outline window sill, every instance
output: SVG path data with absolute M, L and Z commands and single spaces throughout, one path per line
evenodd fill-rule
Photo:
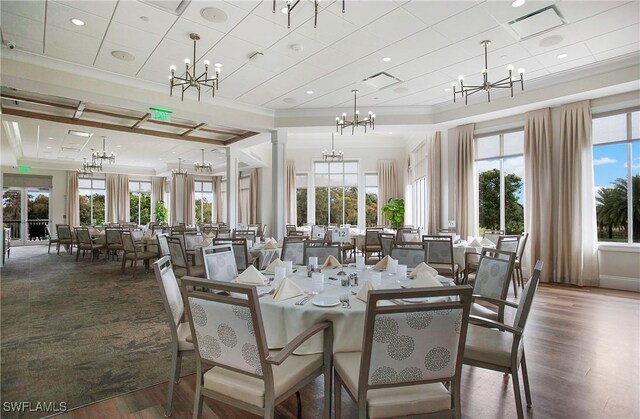
M 640 253 L 640 243 L 632 243 L 634 244 L 626 243 L 618 243 L 598 242 L 598 251 L 621 252 L 636 253 Z

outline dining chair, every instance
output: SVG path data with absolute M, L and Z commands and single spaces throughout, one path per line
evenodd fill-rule
M 313 240 L 321 240 L 325 239 L 327 230 L 327 226 L 323 225 L 312 225 L 311 227 L 310 238 Z
M 422 238 L 423 242 L 426 243 L 426 263 L 430 266 L 437 270 L 440 275 L 452 277 L 452 279 L 459 280 L 459 276 L 460 272 L 458 263 L 454 263 L 453 252 L 453 241 L 451 236 L 427 235 L 423 235 Z
M 291 232 L 296 232 L 297 230 L 297 226 L 295 225 L 285 225 L 285 232 L 286 236 L 289 236 Z
M 218 229 L 218 227 L 214 226 L 204 226 L 202 230 L 203 234 L 209 235 L 213 233 L 214 238 L 217 237 Z
M 121 230 L 118 228 L 114 228 L 107 227 L 105 230 L 105 239 L 106 249 L 105 264 L 108 259 L 110 254 L 114 254 L 117 261 L 118 252 L 124 250 L 122 243 L 120 234 Z
M 70 253 L 71 255 L 73 252 L 73 246 L 74 242 L 73 237 L 70 226 L 66 224 L 56 224 L 56 229 L 58 240 L 57 249 L 57 253 L 59 256 L 60 246 L 65 245 Z
M 504 304 L 493 302 L 506 300 L 515 261 L 515 254 L 511 252 L 484 248 L 480 256 L 479 262 L 474 284 L 474 301 L 471 308 L 471 314 L 492 320 L 504 322 L 504 316 L 505 308 Z M 496 310 L 492 310 L 484 305 L 479 304 L 475 301 L 481 301 L 496 306 Z
M 379 233 L 383 233 L 385 229 L 376 227 L 366 228 L 365 233 L 364 256 L 366 261 L 369 255 L 374 253 L 378 254 L 378 258 L 381 259 L 382 248 L 380 240 Z
M 522 232 L 518 247 L 517 254 L 514 266 L 515 271 L 516 275 L 516 279 L 519 284 L 521 288 L 524 288 L 524 281 L 522 269 L 522 262 L 525 249 L 529 234 L 530 233 Z
M 383 290 L 369 291 L 366 307 L 362 351 L 334 353 L 334 400 L 337 419 L 341 417 L 341 402 L 342 386 L 357 405 L 357 418 L 442 417 L 461 417 L 461 372 L 472 291 L 471 286 L 418 288 L 402 290 Z M 423 299 L 423 302 L 412 304 L 395 304 L 399 299 Z M 389 302 L 393 304 L 378 304 L 378 302 Z
M 520 235 L 500 235 L 496 247 L 497 250 L 502 250 L 513 253 L 517 255 L 519 247 Z M 515 274 L 512 278 L 513 288 L 514 292 L 514 296 L 517 297 L 518 295 L 516 278 Z
M 306 237 L 300 236 L 293 236 L 289 237 L 285 237 L 283 241 L 283 245 L 281 255 L 281 261 L 291 261 L 293 265 L 304 265 L 304 242 L 307 240 Z
M 421 241 L 420 231 L 419 228 L 413 228 L 401 227 L 396 232 L 396 241 L 401 242 L 417 241 Z
M 218 230 L 218 234 L 217 234 L 216 238 L 231 238 L 231 230 L 227 227 L 220 226 Z
M 301 231 L 297 231 L 293 230 L 295 231 L 290 231 L 288 232 L 286 237 L 305 237 L 306 239 L 306 236 L 305 232 Z
M 543 262 L 538 260 L 535 265 L 534 271 L 532 276 L 525 286 L 518 304 L 504 300 L 499 303 L 517 308 L 514 320 L 512 325 L 481 318 L 470 315 L 467 339 L 464 352 L 464 364 L 476 367 L 498 371 L 507 374 L 511 374 L 516 406 L 517 419 L 523 419 L 524 415 L 521 398 L 519 372 L 521 367 L 527 405 L 529 409 L 532 404 L 524 347 L 524 334 L 527 321 L 538 285 L 541 272 L 543 268 Z
M 241 272 L 248 268 L 248 266 L 254 264 L 255 260 L 248 253 L 247 238 L 217 238 L 212 240 L 212 245 L 225 244 L 231 244 L 232 246 L 238 272 Z
M 170 257 L 171 256 L 167 240 L 167 234 L 165 233 L 158 233 L 157 232 L 156 237 L 158 244 L 158 249 L 159 257 L 163 257 L 166 256 Z
M 94 254 L 100 250 L 105 248 L 105 243 L 95 243 L 92 238 L 88 228 L 86 227 L 76 227 L 75 229 L 77 241 L 76 263 L 79 260 L 80 252 L 81 250 L 82 252 L 83 259 L 86 251 L 90 251 L 90 263 L 92 263 L 94 258 Z
M 497 245 L 500 236 L 505 234 L 505 230 L 485 230 L 483 233 L 483 238 L 485 238 L 489 240 L 496 245 Z
M 170 236 L 166 238 L 175 275 L 180 278 L 184 276 L 191 276 L 202 277 L 204 274 L 204 265 L 192 265 L 189 261 L 182 240 L 181 241 L 182 236 Z
M 124 252 L 122 261 L 121 272 L 124 273 L 127 259 L 129 260 L 133 266 L 133 276 L 134 278 L 137 268 L 137 261 L 142 260 L 146 273 L 149 269 L 149 260 L 157 258 L 158 254 L 155 252 L 150 252 L 142 250 L 142 247 L 135 244 L 131 230 L 121 230 L 120 234 Z
M 194 347 L 191 341 L 191 331 L 188 323 L 185 319 L 185 314 L 184 303 L 179 286 L 172 267 L 170 257 L 164 256 L 153 263 L 153 268 L 156 280 L 159 287 L 163 302 L 165 312 L 171 335 L 171 341 L 170 348 L 172 356 L 172 364 L 168 384 L 168 394 L 165 409 L 165 417 L 171 416 L 172 412 L 172 404 L 174 384 L 179 382 L 182 360 L 183 355 L 190 355 L 194 352 Z
M 47 223 L 46 228 L 46 232 L 48 239 L 48 253 L 50 253 L 50 249 L 52 244 L 55 244 L 57 247 L 59 242 L 57 235 L 54 238 L 50 227 Z
M 381 233 L 379 232 L 378 234 L 381 245 L 382 257 L 384 257 L 391 254 L 391 248 L 392 244 L 395 240 L 395 235 L 390 233 Z
M 205 272 L 205 277 L 210 280 L 229 282 L 238 276 L 238 272 L 232 244 L 222 244 L 220 245 L 204 247 L 202 249 Z
M 399 265 L 405 265 L 411 269 L 426 261 L 426 246 L 424 242 L 420 243 L 412 242 L 393 242 L 391 248 L 390 257 L 397 260 Z
M 342 262 L 342 254 L 341 243 L 337 242 L 331 242 L 323 240 L 305 240 L 303 243 L 303 265 L 308 265 L 308 257 L 318 257 L 318 265 L 323 265 L 330 255 L 334 256 L 341 264 Z
M 256 234 L 257 235 L 255 230 L 247 229 L 243 230 L 235 229 L 233 231 L 232 238 L 243 238 L 247 240 L 248 242 L 255 243 L 256 238 Z
M 187 278 L 182 283 L 196 354 L 196 386 L 193 418 L 201 417 L 204 396 L 263 417 L 274 418 L 276 406 L 296 393 L 298 404 L 298 417 L 301 417 L 302 409 L 299 391 L 320 376 L 324 375 L 324 418 L 331 417 L 331 377 L 333 332 L 331 322 L 320 322 L 302 332 L 278 351 L 269 351 L 256 287 L 228 282 L 199 280 Z M 307 355 L 294 355 L 294 350 L 311 337 L 323 332 L 323 352 Z M 207 289 L 211 292 L 195 291 L 200 288 Z

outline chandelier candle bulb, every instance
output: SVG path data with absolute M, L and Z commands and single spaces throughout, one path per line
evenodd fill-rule
M 514 70 L 514 66 L 510 64 L 510 65 L 507 66 L 507 71 L 511 72 L 510 73 Z

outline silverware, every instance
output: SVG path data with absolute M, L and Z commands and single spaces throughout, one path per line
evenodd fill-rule
M 406 303 L 400 300 L 394 299 L 389 299 L 391 300 L 387 300 L 397 305 L 403 305 Z
M 259 298 L 262 297 L 266 295 L 270 295 L 274 294 L 276 290 L 274 289 L 273 289 L 269 291 L 261 294 L 257 297 Z
M 312 296 L 307 296 L 303 298 L 302 299 L 295 303 L 295 305 L 304 305 L 314 297 Z

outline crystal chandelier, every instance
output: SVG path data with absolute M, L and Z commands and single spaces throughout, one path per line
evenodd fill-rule
M 331 152 L 326 149 L 322 151 L 322 157 L 324 161 L 343 161 L 344 155 L 344 153 L 340 150 L 336 150 L 334 144 L 334 133 L 332 133 Z
M 215 70 L 214 75 L 211 79 L 208 72 L 210 61 L 205 59 L 203 62 L 205 68 L 204 73 L 196 77 L 195 65 L 196 61 L 196 42 L 200 39 L 199 35 L 191 32 L 190 37 L 193 41 L 193 65 L 190 66 L 191 62 L 189 58 L 185 58 L 185 77 L 175 76 L 176 69 L 175 65 L 170 66 L 171 75 L 169 76 L 170 84 L 170 93 L 172 96 L 173 88 L 179 86 L 181 89 L 181 97 L 184 101 L 184 92 L 191 87 L 195 87 L 198 92 L 198 100 L 200 101 L 201 87 L 212 88 L 212 97 L 215 97 L 215 92 L 218 88 L 219 76 L 221 70 L 222 64 L 214 64 Z
M 102 151 L 92 151 L 92 161 L 96 161 L 100 162 L 100 169 L 103 161 L 107 161 L 111 164 L 115 163 L 116 155 L 114 152 L 107 154 L 106 147 L 106 136 L 102 136 Z
M 342 118 L 336 116 L 336 131 L 337 133 L 339 128 L 341 134 L 343 133 L 343 129 L 350 127 L 352 128 L 352 134 L 354 134 L 354 131 L 357 126 L 363 126 L 365 129 L 365 134 L 368 125 L 371 129 L 375 129 L 375 115 L 369 110 L 367 117 L 361 120 L 359 114 L 359 110 L 357 110 L 357 96 L 358 90 L 351 90 L 354 94 L 354 111 L 353 120 L 350 121 L 346 119 L 347 114 L 345 113 L 342 114 Z
M 92 172 L 97 171 L 102 171 L 102 161 L 98 159 L 96 153 L 94 149 L 91 149 L 92 153 L 91 154 L 91 162 L 88 162 L 86 158 L 84 159 L 83 164 L 83 170 Z
M 465 97 L 465 104 L 468 104 L 468 96 L 481 91 L 486 91 L 488 100 L 489 103 L 491 99 L 490 90 L 493 89 L 503 88 L 510 89 L 511 97 L 513 97 L 513 85 L 519 81 L 516 79 L 514 84 L 513 73 L 514 68 L 512 64 L 507 66 L 508 76 L 493 83 L 488 81 L 488 69 L 487 50 L 492 41 L 488 40 L 485 40 L 480 43 L 484 50 L 484 67 L 482 71 L 483 81 L 481 85 L 464 85 L 464 76 L 459 76 L 459 86 L 460 90 L 456 90 L 457 83 L 453 82 L 452 86 L 454 102 L 456 101 L 456 95 L 459 93 L 461 97 Z M 524 90 L 523 79 L 524 69 L 519 67 L 518 72 L 522 92 Z
M 285 6 L 281 10 L 282 13 L 287 15 L 287 28 L 290 28 L 291 18 L 291 13 L 294 9 L 300 2 L 300 0 L 294 0 L 296 1 L 289 0 L 285 0 Z M 318 12 L 318 7 L 321 0 L 313 0 L 314 6 L 314 28 L 318 27 L 317 26 Z M 275 13 L 276 11 L 276 0 L 273 0 L 273 8 L 272 12 Z M 345 11 L 345 0 L 342 0 L 342 13 L 346 12 Z
M 173 169 L 171 170 L 173 177 L 183 177 L 187 175 L 188 173 L 186 169 L 181 169 L 181 164 L 182 158 L 179 158 L 179 165 L 178 169 Z
M 205 162 L 204 159 L 204 149 L 201 149 L 202 153 L 202 161 L 200 162 L 195 162 L 194 164 L 194 168 L 197 172 L 201 171 L 203 172 L 207 172 L 211 173 L 212 171 L 212 163 L 210 162 Z

